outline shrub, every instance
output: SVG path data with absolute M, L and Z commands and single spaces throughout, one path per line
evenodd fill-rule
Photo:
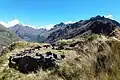
M 62 40 L 57 41 L 57 44 L 63 45 L 67 45 L 73 42 L 73 41 L 74 40 L 70 39 L 67 40 L 64 39 Z
M 103 35 L 93 34 L 92 35 L 86 36 L 86 40 L 88 41 L 92 41 L 98 39 L 96 38 L 101 38 L 102 36 Z

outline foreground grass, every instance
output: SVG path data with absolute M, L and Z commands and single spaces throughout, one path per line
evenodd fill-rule
M 91 37 L 89 37 L 88 40 L 86 40 L 83 44 L 85 45 L 78 44 L 75 50 L 52 50 L 51 48 L 45 49 L 47 48 L 43 48 L 37 52 L 44 53 L 50 51 L 57 54 L 65 54 L 66 56 L 67 57 L 63 60 L 59 62 L 59 69 L 56 69 L 44 71 L 40 69 L 37 73 L 23 74 L 16 70 L 8 67 L 8 59 L 11 54 L 19 52 L 24 50 L 24 49 L 33 47 L 36 45 L 42 45 L 44 44 L 26 43 L 28 44 L 23 47 L 21 45 L 22 43 L 20 45 L 21 47 L 17 46 L 18 47 L 13 49 L 15 50 L 11 50 L 13 51 L 6 54 L 5 54 L 1 57 L 0 58 L 0 80 L 120 80 L 120 42 L 119 40 L 111 39 L 97 39 L 95 40 L 96 36 L 95 38 Z M 70 43 L 70 41 L 65 41 L 64 39 L 64 43 Z M 19 47 L 19 49 L 17 48 Z
M 24 51 L 25 49 L 29 49 L 36 46 L 36 45 L 40 45 L 42 46 L 43 44 L 32 43 L 22 42 L 17 42 L 19 43 L 15 43 L 13 47 L 12 45 L 12 49 L 11 52 L 7 51 L 10 53 L 7 53 L 0 57 L 0 75 L 1 73 L 0 78 L 0 80 L 57 80 L 55 79 L 60 80 L 64 80 L 56 74 L 53 74 L 55 70 L 47 71 L 39 70 L 38 73 L 34 74 L 35 73 L 25 74 L 21 73 L 18 71 L 14 69 L 10 68 L 9 69 L 8 62 L 9 64 L 8 58 L 9 60 L 10 55 L 19 53 L 20 51 Z M 51 48 L 47 48 L 46 50 L 46 48 L 42 48 L 42 49 L 37 51 L 37 52 L 42 53 L 42 54 L 47 52 L 50 51 L 53 53 L 60 54 L 64 54 L 68 57 L 72 55 L 70 54 L 74 54 L 75 56 L 75 51 L 71 50 L 67 51 L 69 50 L 52 50 Z

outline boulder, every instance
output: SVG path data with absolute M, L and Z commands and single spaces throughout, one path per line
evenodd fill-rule
M 44 44 L 43 47 L 48 48 L 52 47 L 51 46 L 50 44 Z

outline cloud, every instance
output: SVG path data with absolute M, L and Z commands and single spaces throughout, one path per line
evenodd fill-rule
M 13 26 L 20 23 L 21 22 L 17 19 L 14 19 L 8 22 L 0 21 L 0 25 L 1 24 L 8 28 L 9 27 Z
M 21 25 L 26 26 L 27 26 L 31 27 L 35 29 L 38 29 L 43 28 L 49 30 L 54 27 L 54 24 L 50 24 L 41 26 L 35 25 L 23 24 Z
M 40 28 L 44 28 L 48 30 L 49 30 L 54 27 L 55 24 L 50 24 L 42 26 L 38 27 Z
M 49 30 L 55 26 L 53 25 L 57 25 L 55 24 L 50 24 L 42 26 L 38 27 L 40 28 L 44 28 L 48 30 Z M 62 22 L 65 24 L 76 23 L 73 21 L 65 21 L 67 22 Z
M 35 29 L 39 29 L 40 28 L 35 25 L 23 24 L 22 23 L 23 26 L 27 26 L 31 27 Z
M 108 18 L 113 20 L 117 20 L 115 21 L 120 22 L 120 20 L 118 19 L 114 16 L 110 14 L 108 15 L 106 15 L 103 17 Z
M 45 28 L 45 29 L 49 30 L 54 27 L 55 24 L 42 25 L 41 26 L 37 25 L 24 24 L 20 23 L 21 22 L 17 19 L 13 19 L 13 20 L 7 22 L 1 21 L 0 20 L 0 24 L 1 24 L 8 28 L 9 27 L 15 26 L 17 24 L 22 24 L 23 26 L 27 26 L 31 27 L 35 29 Z M 67 21 L 63 23 L 67 24 L 74 23 L 76 22 L 70 21 Z
M 9 27 L 15 26 L 17 24 L 22 24 L 23 26 L 27 26 L 31 27 L 35 29 L 45 28 L 49 30 L 49 29 L 53 28 L 54 24 L 50 24 L 41 26 L 35 25 L 24 24 L 20 23 L 21 22 L 17 19 L 13 19 L 13 20 L 7 22 L 1 21 L 0 20 L 0 24 L 1 24 L 6 27 L 8 28 Z
M 54 27 L 55 24 L 51 24 L 38 26 L 39 25 L 34 25 L 22 24 L 22 25 L 31 27 L 35 29 L 45 28 L 45 29 L 49 30 Z M 66 22 L 62 22 L 66 24 L 74 23 L 76 23 L 72 21 L 68 21 Z
M 113 15 L 109 14 L 110 15 L 105 15 L 105 18 L 113 19 Z
M 74 22 L 76 21 L 68 21 L 63 23 L 67 24 L 76 23 Z

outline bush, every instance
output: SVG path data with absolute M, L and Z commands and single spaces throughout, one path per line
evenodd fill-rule
M 68 45 L 74 41 L 72 39 L 64 40 L 65 39 L 57 41 L 57 44 L 62 45 Z
M 92 41 L 98 39 L 96 38 L 101 38 L 102 35 L 94 34 L 87 36 L 86 39 L 88 41 Z

